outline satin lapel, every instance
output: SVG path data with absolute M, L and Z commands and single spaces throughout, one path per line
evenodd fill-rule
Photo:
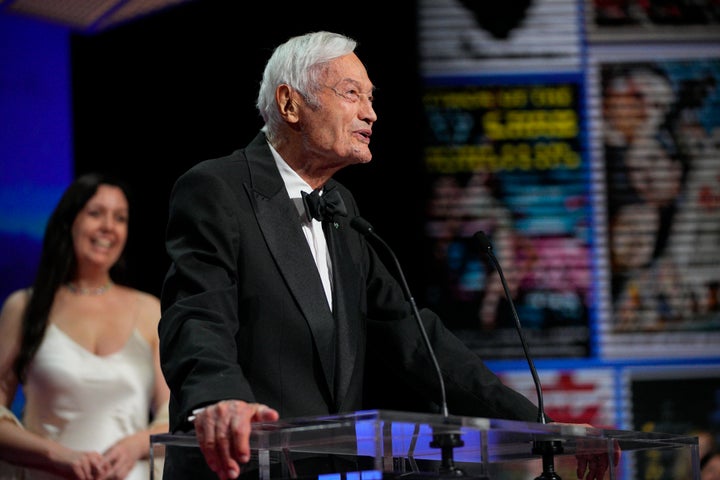
M 335 346 L 335 334 L 334 319 L 327 303 L 321 281 L 309 247 L 302 231 L 297 211 L 288 197 L 268 147 L 256 151 L 262 158 L 255 156 L 249 157 L 249 166 L 255 189 L 251 191 L 254 201 L 258 223 L 272 255 L 290 291 L 307 321 L 315 341 L 330 392 L 334 392 Z
M 360 302 L 358 296 L 362 290 L 358 284 L 360 276 L 353 262 L 346 240 L 347 230 L 351 228 L 345 221 L 337 226 L 329 225 L 325 230 L 330 237 L 329 241 L 333 262 L 333 279 L 335 292 L 334 301 L 334 313 L 337 318 L 339 334 L 338 343 L 339 352 L 336 376 L 337 407 L 341 408 L 342 402 L 347 392 L 353 373 L 357 350 L 357 342 L 360 337 L 359 332 L 361 321 L 358 316 Z

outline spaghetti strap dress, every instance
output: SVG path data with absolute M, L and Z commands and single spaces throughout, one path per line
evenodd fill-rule
M 148 427 L 154 377 L 152 351 L 151 347 L 138 331 L 134 330 L 122 349 L 109 355 L 99 356 L 81 346 L 56 325 L 51 323 L 29 369 L 24 389 L 26 400 L 22 422 L 26 429 L 77 450 L 94 450 L 102 453 L 120 439 Z M 141 460 L 128 475 L 126 480 L 147 480 L 150 476 L 149 463 Z M 60 477 L 33 470 L 27 470 L 24 477 L 29 480 L 56 479 Z

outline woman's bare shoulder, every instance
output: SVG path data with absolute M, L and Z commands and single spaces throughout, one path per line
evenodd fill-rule
M 22 336 L 22 317 L 30 296 L 30 289 L 22 289 L 14 292 L 9 295 L 3 304 L 0 313 L 0 405 L 8 406 L 14 396 L 17 380 L 13 368 L 14 363 L 19 353 Z
M 148 338 L 155 338 L 157 335 L 157 327 L 161 316 L 160 302 L 159 298 L 149 293 L 134 288 L 123 286 L 119 286 L 122 291 L 123 295 L 127 296 L 127 305 L 131 304 L 135 305 L 135 326 Z
M 9 322 L 19 322 L 22 317 L 22 314 L 29 301 L 31 289 L 25 288 L 12 292 L 5 300 L 0 311 L 0 326 Z
M 160 312 L 160 302 L 159 298 L 152 294 L 139 290 L 133 290 L 142 309 L 146 310 L 150 313 L 154 314 Z

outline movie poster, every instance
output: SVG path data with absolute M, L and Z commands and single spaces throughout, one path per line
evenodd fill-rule
M 595 155 L 596 164 L 604 166 L 598 173 L 597 190 L 606 194 L 598 197 L 598 208 L 606 217 L 606 246 L 598 252 L 607 251 L 609 305 L 600 312 L 600 339 L 603 355 L 609 357 L 627 356 L 630 350 L 634 357 L 683 357 L 716 356 L 720 330 L 720 146 L 720 58 L 688 58 L 678 59 L 602 61 L 597 64 L 597 87 L 601 97 L 597 113 L 601 133 Z
M 471 75 L 499 73 L 562 72 L 580 71 L 582 64 L 582 44 L 580 35 L 581 9 L 576 0 L 515 0 L 511 2 L 460 0 L 419 0 L 419 31 L 420 69 L 424 77 L 451 75 Z
M 426 300 L 465 343 L 485 358 L 519 358 L 524 356 L 516 329 L 516 318 L 523 326 L 535 357 L 583 357 L 588 355 L 593 276 L 589 167 L 584 140 L 581 79 L 569 74 L 564 77 L 525 76 L 511 81 L 486 78 L 456 86 L 441 82 L 427 85 L 423 99 L 428 129 L 424 157 L 429 183 L 426 230 L 431 261 L 427 276 Z M 510 297 L 514 300 L 515 316 L 497 269 L 475 234 L 483 231 L 503 272 Z
M 589 38 L 594 41 L 613 42 L 662 41 L 666 42 L 674 40 L 685 42 L 696 40 L 720 39 L 720 11 L 716 0 L 592 0 L 587 2 L 586 23 Z
M 611 368 L 589 368 L 545 368 L 538 371 L 543 396 L 544 410 L 546 416 L 556 422 L 566 423 L 587 424 L 600 428 L 611 429 L 620 428 L 619 408 L 615 394 L 615 371 Z M 524 395 L 538 405 L 538 394 L 529 368 L 520 370 L 502 371 L 498 373 L 504 383 Z
M 705 365 L 683 366 L 656 366 L 628 367 L 623 373 L 623 397 L 626 401 L 623 413 L 627 429 L 639 432 L 656 432 L 670 434 L 698 436 L 699 457 L 709 452 L 713 444 L 720 443 L 720 364 L 710 363 Z M 631 473 L 630 478 L 652 478 L 658 480 L 689 480 L 693 478 L 690 462 L 683 451 L 665 450 L 638 451 L 631 457 L 635 460 L 628 465 Z

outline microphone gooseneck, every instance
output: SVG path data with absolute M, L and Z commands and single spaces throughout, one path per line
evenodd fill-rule
M 393 251 L 385 241 L 375 233 L 371 224 L 361 217 L 357 216 L 350 221 L 350 226 L 367 238 L 371 238 L 378 242 L 389 254 L 395 265 L 406 299 L 410 303 L 414 317 L 416 321 L 433 364 L 439 381 L 442 401 L 441 406 L 441 411 L 444 418 L 449 417 L 449 412 L 447 403 L 445 386 L 441 370 L 428 336 L 421 319 L 417 306 L 409 288 L 399 261 Z
M 479 245 L 487 254 L 499 275 L 503 288 L 514 318 L 516 329 L 520 338 L 525 357 L 529 366 L 536 390 L 538 406 L 538 423 L 547 424 L 545 415 L 542 389 L 539 377 L 529 350 L 515 306 L 507 283 L 501 267 L 493 251 L 492 245 L 485 233 L 481 230 L 472 235 Z
M 359 216 L 350 220 L 350 225 L 369 240 L 374 240 L 387 251 L 395 264 L 401 285 L 407 300 L 411 304 L 412 311 L 430 358 L 434 366 L 439 383 L 441 395 L 441 409 L 444 422 L 449 425 L 449 414 L 444 381 L 441 370 L 414 299 L 411 293 L 400 264 L 394 252 L 384 240 L 376 234 L 371 224 Z M 466 477 L 464 472 L 454 464 L 454 448 L 465 446 L 457 427 L 446 425 L 433 427 L 433 439 L 429 446 L 440 449 L 441 455 L 441 464 L 437 480 Z M 401 476 L 406 480 L 411 480 L 415 477 L 405 475 Z M 490 480 L 486 477 L 476 477 L 477 480 Z M 423 476 L 420 480 L 426 480 Z
M 500 277 L 505 294 L 511 308 L 515 323 L 516 329 L 520 338 L 522 346 L 535 386 L 537 394 L 538 410 L 538 423 L 547 424 L 544 408 L 542 389 L 538 374 L 531 356 L 525 339 L 520 321 L 508 286 L 498 260 L 494 254 L 492 245 L 483 231 L 478 231 L 473 236 L 481 247 L 488 255 L 495 267 Z M 564 449 L 561 441 L 557 440 L 535 440 L 533 443 L 532 452 L 542 456 L 543 472 L 533 480 L 562 480 L 560 476 L 556 473 L 554 463 L 554 456 L 559 453 L 562 453 Z

